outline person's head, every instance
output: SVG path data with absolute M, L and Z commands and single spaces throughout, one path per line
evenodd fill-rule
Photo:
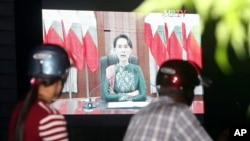
M 156 81 L 157 88 L 160 96 L 162 96 L 166 95 L 172 97 L 175 101 L 183 103 L 189 105 L 191 105 L 194 97 L 194 90 L 196 86 L 200 84 L 200 79 L 199 74 L 200 68 L 193 62 L 186 61 L 182 60 L 169 60 L 165 62 L 160 66 L 157 76 Z
M 67 77 L 70 65 L 70 63 L 67 52 L 66 51 L 63 47 L 57 45 L 49 44 L 42 44 L 44 45 L 37 46 L 31 53 L 28 73 L 31 78 L 32 85 L 37 85 L 38 87 L 38 97 L 40 97 L 49 102 L 50 102 L 61 93 L 62 87 L 63 84 Z
M 70 62 L 66 50 L 62 47 L 57 45 L 51 44 L 42 44 L 42 45 L 35 47 L 32 51 L 29 57 L 29 65 L 28 74 L 31 79 L 31 88 L 29 92 L 22 103 L 22 107 L 18 115 L 17 120 L 15 126 L 15 132 L 12 140 L 19 141 L 23 141 L 23 128 L 26 117 L 30 109 L 37 98 L 41 98 L 48 102 L 52 102 L 53 99 L 61 93 L 62 86 L 68 74 L 68 71 L 70 67 Z
M 132 46 L 132 42 L 131 41 L 128 37 L 127 35 L 122 34 L 118 36 L 114 39 L 113 47 L 114 45 L 114 49 L 119 60 L 120 61 L 127 61 L 131 53 Z

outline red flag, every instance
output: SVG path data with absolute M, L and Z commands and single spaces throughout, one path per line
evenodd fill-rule
M 65 41 L 65 45 L 68 49 L 77 68 L 80 70 L 83 68 L 84 60 L 84 56 L 82 55 L 86 53 L 84 53 L 83 45 L 81 41 L 81 28 L 80 24 L 75 23 L 74 22 L 69 30 L 68 34 Z
M 49 29 L 47 34 L 45 35 L 46 39 L 44 43 L 50 43 L 59 45 L 64 46 L 64 42 L 62 38 L 62 27 L 61 23 L 60 23 L 57 21 L 53 21 L 53 22 Z
M 165 33 L 166 37 L 165 35 L 166 45 L 166 51 L 167 59 L 169 59 L 169 48 L 168 50 L 169 46 L 169 42 L 168 33 L 168 28 L 167 23 L 164 23 L 164 27 Z
M 74 57 L 73 59 L 73 54 L 71 49 L 70 46 L 70 41 L 66 38 L 68 38 L 66 33 L 63 20 L 61 20 L 62 28 L 63 37 L 64 41 L 64 46 L 67 51 L 69 57 L 73 62 L 74 66 L 76 66 L 77 62 L 76 64 L 77 61 Z
M 191 111 L 192 109 L 193 113 L 200 113 L 198 114 L 203 113 L 204 113 L 204 102 L 202 101 L 193 101 L 191 108 L 192 107 Z
M 182 49 L 180 44 L 178 40 L 174 31 L 173 31 L 170 36 L 168 40 L 167 45 L 168 45 L 167 48 L 169 55 L 169 59 L 182 59 Z M 167 24 L 164 25 L 167 26 Z M 165 29 L 167 29 L 166 27 Z
M 182 35 L 183 43 L 183 47 L 187 52 L 187 42 L 186 31 L 186 27 L 185 23 L 182 22 Z
M 190 60 L 194 62 L 201 67 L 202 67 L 202 60 L 201 51 L 201 47 L 199 43 L 197 41 L 192 33 L 190 33 L 187 40 L 187 56 L 188 60 Z
M 183 48 L 186 50 L 187 54 L 187 59 L 194 62 L 201 67 L 202 67 L 202 64 L 201 47 L 194 35 L 194 33 L 201 34 L 199 32 L 197 33 L 195 26 L 197 25 L 193 24 L 187 23 L 182 23 L 182 30 L 183 44 Z M 187 33 L 186 29 L 193 29 L 190 31 L 189 32 L 187 37 Z M 194 19 L 193 21 L 195 21 Z
M 152 39 L 153 41 L 152 32 L 151 25 L 150 24 L 145 22 L 144 25 L 144 39 L 146 44 L 150 47 L 151 47 Z
M 91 71 L 93 72 L 97 70 L 98 66 L 98 51 L 94 41 L 93 40 L 91 35 L 89 31 L 88 30 L 83 38 L 83 45 L 85 50 L 84 54 L 86 62 L 90 70 Z
M 144 38 L 146 43 L 150 49 L 151 53 L 155 60 L 157 65 L 159 66 L 167 59 L 166 54 L 166 48 L 158 32 L 155 32 L 154 37 L 152 35 L 152 31 L 151 26 L 150 24 L 145 22 L 144 25 Z
M 85 62 L 90 70 L 91 71 L 93 72 L 97 70 L 98 69 L 99 61 L 98 63 L 99 58 L 98 54 L 97 35 L 97 30 L 96 17 L 94 12 L 92 11 L 79 11 L 78 10 L 77 15 L 79 19 L 79 23 L 81 24 L 82 37 L 81 40 L 83 43 L 84 52 Z
M 156 32 L 154 37 L 153 40 L 152 44 L 150 50 L 151 48 L 151 53 L 153 54 L 154 52 L 154 55 L 153 55 L 155 59 L 158 66 L 160 66 L 167 58 L 166 53 L 166 49 L 163 43 L 162 42 L 160 35 Z

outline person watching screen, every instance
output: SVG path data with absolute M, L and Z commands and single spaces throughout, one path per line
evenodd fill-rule
M 113 44 L 115 53 L 118 59 L 118 63 L 113 65 L 108 66 L 106 69 L 106 78 L 103 86 L 104 94 L 105 101 L 109 102 L 110 101 L 145 101 L 146 99 L 146 86 L 143 73 L 140 66 L 138 65 L 133 64 L 129 63 L 129 58 L 131 54 L 132 47 L 132 43 L 128 36 L 121 34 L 114 39 L 114 43 Z
M 50 105 L 56 97 L 57 99 L 61 93 L 63 85 L 67 77 L 70 66 L 70 63 L 67 52 L 61 46 L 50 44 L 44 44 L 37 47 L 32 51 L 30 56 L 28 73 L 31 79 L 31 87 L 27 95 L 23 101 L 17 104 L 16 108 L 14 110 L 10 121 L 9 128 L 9 141 L 37 141 L 48 140 L 52 141 L 57 140 L 68 140 L 68 135 L 66 127 L 66 121 L 63 115 L 59 114 L 59 112 Z
M 195 116 L 191 111 L 189 107 L 192 103 L 194 96 L 194 90 L 196 86 L 201 84 L 200 68 L 192 62 L 181 60 L 168 60 L 161 65 L 158 72 L 156 79 L 157 90 L 159 94 L 159 98 L 151 103 L 147 106 L 141 109 L 132 117 L 127 129 L 123 140 L 126 141 L 191 141 L 210 141 L 212 140 Z

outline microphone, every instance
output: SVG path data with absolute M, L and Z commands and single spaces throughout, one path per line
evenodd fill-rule
M 83 108 L 86 109 L 92 109 L 97 107 L 97 104 L 92 101 L 91 96 L 94 91 L 98 88 L 104 84 L 102 83 L 101 83 L 95 87 L 90 91 L 88 101 L 84 104 Z
M 149 85 L 154 87 L 155 89 L 156 87 L 156 92 L 154 93 L 150 93 L 152 94 L 156 94 L 156 98 L 158 99 L 159 98 L 159 94 L 157 90 L 157 86 L 156 85 L 151 83 L 149 80 L 145 80 L 145 82 L 149 84 Z
M 99 84 L 90 91 L 89 94 L 88 101 L 84 104 L 83 109 L 90 109 L 97 108 L 98 105 L 94 102 L 92 101 L 91 97 L 93 92 L 102 86 L 104 83 L 101 83 Z M 108 78 L 108 82 L 111 78 L 112 80 L 112 76 L 109 80 Z
M 92 89 L 89 94 L 88 101 L 84 104 L 83 108 L 86 109 L 90 109 L 98 107 L 96 106 L 98 105 L 94 103 L 91 98 L 92 93 L 98 88 L 102 86 L 104 83 L 105 82 L 101 82 L 101 83 Z M 106 75 L 106 71 L 104 74 L 105 76 L 103 77 L 105 77 L 104 81 L 108 81 L 114 78 L 115 77 L 115 73 L 110 76 L 109 80 Z M 103 79 L 99 80 L 102 81 L 102 80 Z

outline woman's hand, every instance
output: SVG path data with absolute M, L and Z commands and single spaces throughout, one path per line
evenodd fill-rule
M 127 95 L 132 97 L 138 95 L 139 95 L 139 90 L 135 90 L 135 91 L 127 93 Z
M 110 94 L 115 94 L 114 90 L 110 87 L 109 86 L 109 90 Z
M 135 90 L 135 91 L 127 93 L 120 93 L 120 96 L 119 101 L 133 101 L 132 98 L 133 100 L 133 96 L 139 95 L 139 90 Z

